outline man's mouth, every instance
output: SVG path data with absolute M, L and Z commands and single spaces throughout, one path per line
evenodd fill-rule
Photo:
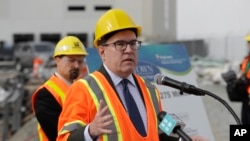
M 133 59 L 129 58 L 124 60 L 122 61 L 133 61 Z

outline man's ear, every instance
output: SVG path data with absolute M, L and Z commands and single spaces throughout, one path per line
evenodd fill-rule
M 101 58 L 105 57 L 105 49 L 102 47 L 98 47 L 98 52 L 101 57 Z
M 57 65 L 59 63 L 60 59 L 59 57 L 55 57 L 54 59 Z

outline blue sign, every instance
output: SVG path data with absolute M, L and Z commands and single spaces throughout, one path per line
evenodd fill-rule
M 185 46 L 181 44 L 164 44 L 160 45 L 145 45 L 141 47 L 138 51 L 138 63 L 137 67 L 134 71 L 149 81 L 153 81 L 155 74 L 159 73 L 164 71 L 170 73 L 177 75 L 184 75 L 190 72 L 191 70 L 191 66 L 187 52 Z M 102 63 L 99 55 L 96 48 L 87 48 L 87 50 L 89 54 L 87 57 L 88 67 L 89 65 L 89 71 L 92 72 L 98 69 Z

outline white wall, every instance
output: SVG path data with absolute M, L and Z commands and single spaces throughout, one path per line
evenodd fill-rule
M 35 40 L 38 41 L 41 33 L 61 33 L 63 35 L 69 32 L 85 32 L 89 34 L 89 43 L 92 43 L 95 24 L 99 17 L 104 11 L 97 12 L 92 9 L 96 5 L 109 5 L 115 8 L 122 8 L 128 12 L 135 21 L 135 22 L 143 27 L 143 34 L 153 40 L 172 40 L 176 39 L 180 40 L 199 39 L 205 39 L 205 41 L 209 47 L 210 55 L 211 56 L 217 59 L 241 59 L 246 52 L 244 36 L 250 31 L 250 18 L 248 18 L 250 11 L 250 0 L 159 0 L 155 1 L 151 0 L 97 0 L 93 1 L 73 0 L 44 0 L 40 1 L 36 0 L 0 0 L 0 40 L 5 40 L 6 43 L 12 43 L 13 41 L 12 37 L 14 33 L 35 33 Z M 67 11 L 67 5 L 84 5 L 87 9 L 83 12 L 71 12 Z
M 163 25 L 164 20 L 160 16 L 163 16 L 162 12 L 165 9 L 161 8 L 157 9 L 159 6 L 159 2 L 163 3 L 164 0 L 158 0 L 156 3 L 151 0 L 125 0 L 99 0 L 93 1 L 71 0 L 42 0 L 44 1 L 26 0 L 19 1 L 13 0 L 5 1 L 1 0 L 0 9 L 1 9 L 0 20 L 0 31 L 5 34 L 0 34 L 0 40 L 5 40 L 6 43 L 12 43 L 13 39 L 12 37 L 14 33 L 35 33 L 35 40 L 39 42 L 41 33 L 60 33 L 65 34 L 68 32 L 85 32 L 89 34 L 89 42 L 92 42 L 95 25 L 96 22 L 100 16 L 104 11 L 94 11 L 93 7 L 97 5 L 109 5 L 114 8 L 120 8 L 124 9 L 127 13 L 131 15 L 135 22 L 143 27 L 143 34 L 149 36 L 153 37 L 155 35 L 161 35 L 167 32 L 163 32 Z M 75 12 L 69 12 L 66 8 L 70 5 L 84 5 L 86 9 L 85 11 Z M 157 25 L 154 23 L 157 22 Z M 161 13 L 159 17 L 159 13 Z
M 2 34 L 0 34 L 0 40 L 5 40 L 7 44 L 11 44 L 13 41 L 12 37 L 14 33 L 34 33 L 35 37 L 35 41 L 39 41 L 40 35 L 42 33 L 61 33 L 63 36 L 70 32 L 84 32 L 89 34 L 89 42 L 92 43 L 95 24 L 99 16 L 105 11 L 94 11 L 94 5 L 108 5 L 113 6 L 114 0 L 90 1 L 74 0 L 44 0 L 40 1 L 34 0 L 23 0 L 19 1 L 15 0 L 10 0 L 6 1 L 4 0 L 0 0 L 0 30 Z M 69 12 L 67 9 L 69 5 L 84 5 L 86 9 L 85 11 L 75 12 Z

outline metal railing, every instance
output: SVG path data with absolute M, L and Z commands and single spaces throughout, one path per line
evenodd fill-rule
M 15 78 L 10 78 L 5 81 L 3 85 L 3 88 L 6 96 L 0 101 L 0 109 L 2 109 L 0 112 L 1 114 L 2 112 L 2 126 L 1 125 L 0 127 L 2 127 L 2 134 L 1 140 L 4 141 L 5 141 L 9 138 L 11 134 L 15 133 L 17 130 L 21 128 L 22 124 L 22 119 L 25 107 L 24 108 L 23 102 L 25 95 L 27 92 L 27 91 L 24 86 L 28 80 L 25 74 L 19 74 L 14 77 Z

